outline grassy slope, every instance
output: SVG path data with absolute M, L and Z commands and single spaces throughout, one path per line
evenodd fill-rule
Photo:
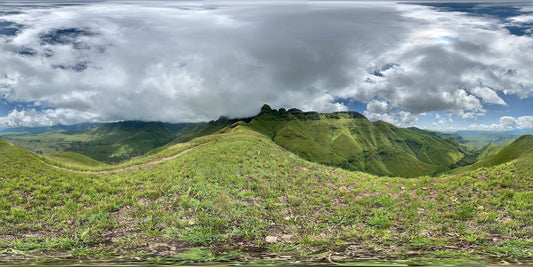
M 454 140 L 440 138 L 425 131 L 399 128 L 387 123 L 380 121 L 373 123 L 358 113 L 354 112 L 324 114 L 278 111 L 265 107 L 261 114 L 249 122 L 252 128 L 272 138 L 274 142 L 308 160 L 325 164 L 340 166 L 347 169 L 363 171 L 379 175 L 388 175 L 412 177 L 439 172 L 448 169 L 465 157 L 465 150 Z
M 170 124 L 155 122 L 126 121 L 122 122 L 105 124 L 101 126 L 81 131 L 44 133 L 36 135 L 16 136 L 18 135 L 7 135 L 12 142 L 23 147 L 45 154 L 55 154 L 66 151 L 79 153 L 100 161 L 111 162 L 117 162 L 147 153 L 151 150 L 162 146 L 176 139 L 176 138 L 193 132 L 207 124 Z
M 48 157 L 52 162 L 56 162 L 61 163 L 71 168 L 77 167 L 79 168 L 83 168 L 87 167 L 91 168 L 101 168 L 109 165 L 80 154 L 72 152 L 62 152 Z
M 213 134 L 237 120 L 221 119 L 207 123 L 188 123 L 174 124 L 155 122 L 128 121 L 104 124 L 100 126 L 80 131 L 56 131 L 46 132 L 47 128 L 39 129 L 36 134 L 30 134 L 26 132 L 15 132 L 5 133 L 6 138 L 17 145 L 27 148 L 40 154 L 51 155 L 63 152 L 75 152 L 103 162 L 112 163 L 122 162 L 129 159 L 143 155 L 152 151 L 156 152 L 168 145 L 189 141 L 197 137 Z
M 501 149 L 501 146 L 499 146 L 495 144 L 490 143 L 488 144 L 487 144 L 476 151 L 476 154 L 478 154 L 476 158 L 479 162 L 479 160 L 483 160 L 493 156 Z
M 509 142 L 514 140 L 525 134 L 533 134 L 533 129 L 518 129 L 520 130 L 504 131 L 458 131 L 454 133 L 457 134 L 467 139 L 469 145 L 476 147 L 481 147 L 488 143 L 492 143 L 498 145 L 504 145 Z
M 487 167 L 496 166 L 525 156 L 525 155 L 533 153 L 533 135 L 529 134 L 528 135 L 524 135 L 518 138 L 509 144 L 501 148 L 493 147 L 488 147 L 486 151 L 487 151 L 487 157 L 469 166 L 468 166 L 454 170 L 453 173 L 459 173 L 459 172 L 475 170 L 483 167 Z
M 317 259 L 330 255 L 333 260 L 359 260 L 370 257 L 386 260 L 404 259 L 416 263 L 421 256 L 435 259 L 474 259 L 490 261 L 518 259 L 525 262 L 532 254 L 533 167 L 531 155 L 499 166 L 455 176 L 409 179 L 380 177 L 328 167 L 305 161 L 277 146 L 269 139 L 243 126 L 236 126 L 221 134 L 195 139 L 191 145 L 217 140 L 192 150 L 176 159 L 145 168 L 107 174 L 92 174 L 76 173 L 49 167 L 27 150 L 11 145 L 0 138 L 0 222 L 0 255 L 4 260 L 47 256 L 63 258 L 97 258 L 189 260 L 250 260 L 281 255 L 298 259 L 311 257 Z M 266 243 L 266 236 L 276 237 L 278 242 Z M 158 154 L 171 153 L 165 150 Z
M 303 113 L 297 110 L 285 111 L 274 111 L 267 107 L 254 119 L 243 119 L 256 130 L 272 138 L 276 143 L 308 160 L 328 165 L 338 166 L 351 170 L 358 170 L 380 175 L 412 177 L 443 172 L 453 167 L 470 164 L 473 160 L 463 160 L 470 156 L 455 140 L 462 140 L 460 136 L 427 131 L 414 128 L 404 129 L 382 122 L 373 123 L 357 112 L 322 114 L 314 113 Z M 180 142 L 185 142 L 200 136 L 210 135 L 238 121 L 222 118 L 208 123 L 192 124 L 171 124 L 151 122 L 139 122 L 133 121 L 105 124 L 99 127 L 83 131 L 41 134 L 32 136 L 11 136 L 13 142 L 29 149 L 47 154 L 54 154 L 64 151 L 75 152 L 103 162 L 114 163 L 119 162 L 148 153 L 155 153 Z

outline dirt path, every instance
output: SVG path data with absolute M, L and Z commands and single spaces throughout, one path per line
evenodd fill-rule
M 71 169 L 64 167 L 59 166 L 42 161 L 45 164 L 54 168 L 68 171 L 78 173 L 110 173 L 121 172 L 127 170 L 137 169 L 143 167 L 154 165 L 159 163 L 177 158 L 188 152 L 192 150 L 208 144 L 215 141 L 210 141 L 187 149 L 186 149 L 172 156 L 166 157 L 143 163 L 118 168 L 109 170 L 93 170 L 95 171 L 88 170 L 82 171 L 84 170 L 77 170 Z

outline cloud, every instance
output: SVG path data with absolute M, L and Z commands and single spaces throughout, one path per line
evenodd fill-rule
M 24 30 L 16 36 L 0 40 L 0 65 L 7 66 L 0 74 L 0 86 L 3 97 L 9 101 L 38 102 L 47 107 L 74 112 L 88 112 L 105 121 L 133 119 L 177 122 L 214 120 L 220 115 L 239 117 L 255 115 L 264 102 L 276 107 L 293 107 L 324 112 L 346 110 L 347 106 L 337 101 L 338 91 L 353 81 L 350 70 L 358 67 L 357 50 L 369 48 L 374 43 L 392 40 L 392 36 L 405 30 L 398 26 L 383 24 L 384 17 L 394 21 L 401 18 L 391 8 L 373 8 L 366 3 L 363 7 L 343 4 L 343 8 L 315 7 L 303 4 L 259 5 L 228 4 L 207 6 L 202 3 L 172 2 L 141 2 L 125 3 L 109 2 L 96 4 L 25 9 L 24 13 L 5 15 L 3 19 L 24 25 Z M 40 116 L 39 112 L 26 112 L 24 116 Z M 374 37 L 377 27 L 383 33 Z
M 533 128 L 533 116 L 522 116 L 517 118 L 518 120 L 519 129 L 520 128 Z
M 476 96 L 481 98 L 484 102 L 491 104 L 507 105 L 503 99 L 499 97 L 497 93 L 493 90 L 489 88 L 485 87 L 477 87 L 470 90 L 472 94 Z
M 6 116 L 0 118 L 0 127 L 4 128 L 17 127 L 27 127 L 50 126 L 58 124 L 69 125 L 86 122 L 98 122 L 98 114 L 75 112 L 71 110 L 61 109 L 46 109 L 42 111 L 39 111 L 35 109 L 23 109 L 21 110 L 13 110 Z
M 471 16 L 457 12 L 442 12 L 426 6 L 366 2 L 274 3 L 257 5 L 234 2 L 188 2 L 154 1 L 120 2 L 111 1 L 77 5 L 54 5 L 20 9 L 18 13 L 0 14 L 0 20 L 20 25 L 18 34 L 0 37 L 0 97 L 11 102 L 37 103 L 46 108 L 15 110 L 0 119 L 4 125 L 27 125 L 124 120 L 157 120 L 170 122 L 207 121 L 221 116 L 242 117 L 255 115 L 265 102 L 276 108 L 290 107 L 323 112 L 346 110 L 346 106 L 337 99 L 356 100 L 367 104 L 366 116 L 373 120 L 382 120 L 400 125 L 413 125 L 423 112 L 440 111 L 467 119 L 479 118 L 487 113 L 486 105 L 506 105 L 500 94 L 515 94 L 524 98 L 533 96 L 533 54 L 527 53 L 533 45 L 533 38 L 511 35 L 498 20 Z
M 511 128 L 511 129 L 515 128 L 519 125 L 518 120 L 515 119 L 515 118 L 508 116 L 502 116 L 499 121 L 503 128 Z
M 533 23 L 533 15 L 527 14 L 526 15 L 522 15 L 509 18 L 508 20 L 512 22 L 523 24 L 524 23 Z
M 517 118 L 510 116 L 503 116 L 499 118 L 499 122 L 491 125 L 479 124 L 473 124 L 469 126 L 470 129 L 483 130 L 501 130 L 524 129 L 529 129 L 533 128 L 533 116 L 522 116 Z
M 390 111 L 390 109 L 388 104 L 386 101 L 372 100 L 367 105 L 366 109 L 368 112 L 379 113 L 384 113 Z
M 399 5 L 403 15 L 407 18 L 419 21 L 418 25 L 394 48 L 371 60 L 369 64 L 375 66 L 394 66 L 378 73 L 370 72 L 354 84 L 350 93 L 364 102 L 376 97 L 389 102 L 391 107 L 409 112 L 416 115 L 432 111 L 442 111 L 455 114 L 464 119 L 475 119 L 483 116 L 487 113 L 486 105 L 507 105 L 498 94 L 514 94 L 525 99 L 533 95 L 533 84 L 529 78 L 533 73 L 533 56 L 525 51 L 533 45 L 533 38 L 526 36 L 512 35 L 498 19 L 471 16 L 458 12 L 441 12 L 428 7 Z
M 391 112 L 386 113 L 372 112 L 367 110 L 362 113 L 370 120 L 373 121 L 377 121 L 379 120 L 393 124 L 403 127 L 406 127 L 415 125 L 418 119 L 418 116 L 405 111 Z

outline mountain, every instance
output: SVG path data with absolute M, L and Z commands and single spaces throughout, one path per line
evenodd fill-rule
M 441 138 L 453 140 L 461 144 L 465 144 L 469 142 L 470 141 L 466 139 L 462 136 L 456 133 L 445 133 L 434 131 L 422 129 L 415 127 L 408 127 L 407 129 L 430 135 Z
M 24 127 L 4 128 L 0 128 L 0 133 L 5 136 L 6 135 L 12 135 L 16 136 L 25 135 L 34 135 L 46 133 L 65 132 L 77 131 L 81 131 L 92 128 L 102 125 L 102 123 L 80 123 L 82 124 L 68 125 L 59 125 L 43 127 Z
M 118 162 L 129 158 L 138 156 L 176 140 L 186 141 L 198 136 L 210 134 L 224 126 L 213 122 L 207 123 L 184 123 L 176 124 L 156 122 L 129 121 L 110 123 L 95 125 L 82 130 L 68 131 L 64 129 L 75 129 L 84 128 L 84 126 L 78 126 L 42 128 L 32 131 L 33 135 L 27 133 L 32 129 L 21 128 L 19 133 L 14 129 L 2 134 L 14 144 L 27 148 L 40 154 L 54 154 L 64 152 L 73 152 L 88 156 L 94 159 L 105 162 Z
M 274 110 L 266 105 L 261 109 L 260 114 L 249 123 L 251 128 L 271 138 L 275 143 L 308 160 L 324 164 L 338 166 L 351 170 L 358 170 L 378 175 L 413 177 L 441 172 L 457 166 L 463 160 L 465 165 L 471 162 L 469 153 L 453 138 L 444 138 L 435 133 L 413 128 L 399 128 L 382 121 L 371 122 L 361 114 L 353 111 L 322 114 L 314 112 L 303 112 L 296 109 L 284 110 L 286 109 Z M 456 140 L 461 140 L 461 136 L 454 136 Z
M 40 160 L 34 153 L 18 146 L 14 145 L 0 136 L 0 166 L 2 166 L 0 169 L 0 188 L 7 188 L 5 182 L 14 178 L 23 179 L 27 173 L 40 173 L 44 169 L 49 169 L 49 167 Z M 11 181 L 16 185 L 17 181 Z
M 74 152 L 103 162 L 114 163 L 122 161 L 145 154 L 155 149 L 165 146 L 188 141 L 201 136 L 212 134 L 234 123 L 239 120 L 250 121 L 246 119 L 232 119 L 221 117 L 215 121 L 196 123 L 170 123 L 135 121 L 123 121 L 114 123 L 94 124 L 84 124 L 78 125 L 29 128 L 10 128 L 1 133 L 6 139 L 15 144 L 31 150 L 39 154 L 51 155 L 64 152 Z
M 459 135 L 466 139 L 472 147 L 482 147 L 488 143 L 492 143 L 498 145 L 504 144 L 520 137 L 525 134 L 533 134 L 533 129 L 514 129 L 516 130 L 495 131 L 471 130 L 467 130 L 452 132 L 448 132 L 448 134 L 454 134 Z
M 494 156 L 501 148 L 501 146 L 491 143 L 489 143 L 484 146 L 478 149 L 473 152 L 477 155 L 476 158 L 477 160 L 481 160 Z
M 458 173 L 464 171 L 475 170 L 484 167 L 491 167 L 500 165 L 517 159 L 526 157 L 533 156 L 533 135 L 527 134 L 523 135 L 504 147 L 498 149 L 494 149 L 494 146 L 489 146 L 487 149 L 487 157 L 469 166 L 454 170 L 454 173 Z M 493 151 L 489 150 L 493 147 Z
M 209 135 L 236 124 L 247 125 L 252 129 L 271 138 L 275 143 L 307 160 L 333 166 L 338 166 L 350 170 L 358 170 L 378 175 L 412 177 L 423 175 L 431 175 L 474 163 L 477 155 L 461 144 L 468 142 L 457 134 L 447 134 L 414 128 L 399 128 L 381 121 L 371 122 L 360 113 L 352 111 L 321 114 L 316 112 L 303 112 L 297 109 L 286 109 L 274 110 L 265 104 L 256 117 L 241 119 L 231 119 L 223 117 L 208 123 L 193 123 L 173 124 L 157 122 L 128 121 L 104 124 L 100 126 L 80 131 L 47 133 L 29 136 L 5 135 L 12 142 L 42 154 L 53 154 L 63 152 L 75 152 L 107 163 L 118 162 L 148 153 L 156 153 L 165 147 L 188 141 L 197 137 Z

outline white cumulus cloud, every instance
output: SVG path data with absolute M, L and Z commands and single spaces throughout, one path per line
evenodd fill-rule
M 20 13 L 1 13 L 0 20 L 22 25 L 17 35 L 0 37 L 0 99 L 15 103 L 29 103 L 27 108 L 14 110 L 0 119 L 4 125 L 42 125 L 88 121 L 153 120 L 172 122 L 207 121 L 221 116 L 242 117 L 255 115 L 264 102 L 275 108 L 291 107 L 322 112 L 347 110 L 346 101 L 354 100 L 367 104 L 366 115 L 373 120 L 379 119 L 400 125 L 413 125 L 421 114 L 433 111 L 456 115 L 464 119 L 476 119 L 487 114 L 487 105 L 505 105 L 501 93 L 527 98 L 533 97 L 533 37 L 511 35 L 500 20 L 454 12 L 443 12 L 429 6 L 382 2 L 303 2 L 254 4 L 239 2 L 129 1 L 97 1 L 75 5 L 45 5 L 20 9 Z M 35 109 L 31 103 L 38 103 L 41 108 Z
M 493 124 L 489 125 L 481 124 L 473 124 L 469 126 L 470 129 L 487 130 L 501 130 L 524 129 L 533 129 L 533 116 L 522 116 L 518 117 L 506 116 L 501 116 L 498 123 Z

